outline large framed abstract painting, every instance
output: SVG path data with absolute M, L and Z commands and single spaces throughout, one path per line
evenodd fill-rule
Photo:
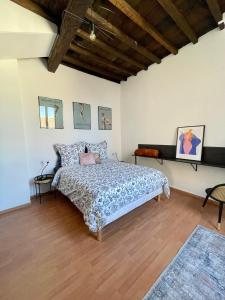
M 98 118 L 99 130 L 112 130 L 112 109 L 107 107 L 103 107 L 99 106 L 98 109 Z
M 74 129 L 79 129 L 90 130 L 91 128 L 91 108 L 90 104 L 81 103 L 77 102 L 73 102 L 73 113 L 74 125 Z
M 51 129 L 63 129 L 63 104 L 62 100 L 57 99 L 53 99 L 39 96 L 38 98 L 39 102 L 39 108 L 40 124 L 40 128 Z
M 200 125 L 196 126 L 192 126 L 178 127 L 177 130 L 177 135 L 176 154 L 176 158 L 180 159 L 197 161 L 201 161 L 202 157 L 202 151 L 204 139 L 205 125 Z

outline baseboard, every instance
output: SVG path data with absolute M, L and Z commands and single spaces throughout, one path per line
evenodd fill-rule
M 184 195 L 190 196 L 202 201 L 206 198 L 205 197 L 194 194 L 190 192 L 185 191 L 172 187 L 169 188 L 173 191 L 175 191 Z M 212 199 L 208 199 L 208 202 L 206 202 L 214 205 L 218 205 L 218 203 Z
M 29 207 L 31 204 L 32 203 L 25 203 L 27 204 L 20 205 L 15 207 L 0 211 L 0 215 L 1 215 L 13 212 L 14 211 L 15 211 L 25 208 Z
M 203 200 L 204 198 L 204 197 L 194 194 L 190 192 L 184 191 L 177 188 L 171 187 L 170 188 L 170 189 L 176 191 L 176 192 L 180 192 L 180 193 L 188 195 L 193 197 L 199 199 Z

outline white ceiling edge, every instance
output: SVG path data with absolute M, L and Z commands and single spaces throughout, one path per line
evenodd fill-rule
M 29 58 L 48 57 L 53 44 L 57 34 L 57 26 L 51 22 L 40 16 L 8 0 L 0 0 L 0 59 L 18 59 Z

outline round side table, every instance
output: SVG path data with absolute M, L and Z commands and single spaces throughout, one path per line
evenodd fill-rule
M 50 192 L 52 187 L 51 186 L 54 176 L 53 174 L 44 174 L 42 175 L 37 176 L 34 178 L 35 190 L 36 194 L 36 198 L 37 198 L 39 197 L 40 201 L 40 205 L 41 203 L 41 185 L 44 185 L 49 184 Z

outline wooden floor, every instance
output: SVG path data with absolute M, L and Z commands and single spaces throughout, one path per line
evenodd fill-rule
M 201 200 L 174 190 L 170 200 L 163 199 L 158 204 L 155 200 L 146 204 L 124 217 L 110 225 L 104 231 L 103 242 L 98 242 L 89 232 L 82 219 L 81 215 L 72 204 L 60 195 L 55 199 L 51 196 L 46 197 L 42 205 L 35 203 L 27 208 L 0 216 L 0 299 L 20 300 L 65 299 L 86 299 L 90 300 L 101 299 L 141 299 L 174 256 L 198 223 L 215 230 L 217 218 L 217 207 L 209 203 L 204 210 L 201 210 Z M 224 235 L 225 220 L 221 231 Z

